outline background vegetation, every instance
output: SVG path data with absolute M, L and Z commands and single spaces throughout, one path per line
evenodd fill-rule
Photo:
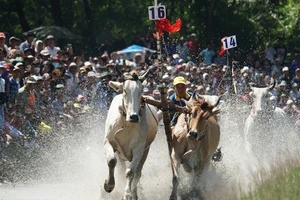
M 97 46 L 98 48 L 107 36 L 111 40 L 116 37 L 118 31 L 123 30 L 129 46 L 137 33 L 151 33 L 154 27 L 153 22 L 148 19 L 147 7 L 153 5 L 153 0 L 39 0 L 1 0 L 0 13 L 0 31 L 4 31 L 11 36 L 14 35 L 23 39 L 22 33 L 40 26 L 51 25 L 63 26 L 83 36 L 83 40 L 72 42 L 89 53 L 97 54 Z M 168 17 L 173 24 L 177 18 L 181 18 L 183 22 L 183 27 L 179 34 L 173 36 L 177 36 L 181 35 L 185 36 L 193 32 L 197 34 L 199 42 L 202 44 L 212 40 L 217 44 L 224 35 L 237 35 L 239 47 L 250 49 L 256 48 L 264 48 L 267 42 L 274 42 L 278 36 L 284 37 L 289 48 L 295 49 L 300 43 L 300 32 L 299 28 L 300 6 L 300 1 L 292 0 L 179 0 L 159 0 L 158 2 L 166 6 Z

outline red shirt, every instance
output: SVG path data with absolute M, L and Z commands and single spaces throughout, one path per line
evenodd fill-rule
M 194 56 L 198 57 L 197 56 L 199 55 L 200 51 L 200 46 L 197 42 L 191 41 L 190 40 L 187 44 L 187 45 L 189 49 L 189 53 L 191 57 Z

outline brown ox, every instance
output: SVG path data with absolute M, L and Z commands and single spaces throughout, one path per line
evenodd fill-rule
M 199 183 L 199 179 L 205 167 L 210 161 L 219 144 L 220 134 L 220 128 L 218 124 L 216 115 L 220 110 L 213 110 L 219 102 L 219 99 L 215 105 L 208 104 L 204 99 L 199 99 L 194 91 L 192 98 L 186 103 L 187 107 L 191 110 L 190 114 L 181 114 L 173 130 L 173 141 L 172 155 L 171 155 L 173 163 L 173 187 L 170 199 L 174 200 L 177 199 L 177 188 L 179 183 L 178 172 L 181 163 L 187 173 L 193 173 L 193 183 L 190 185 L 194 186 L 193 191 L 200 191 L 196 188 Z

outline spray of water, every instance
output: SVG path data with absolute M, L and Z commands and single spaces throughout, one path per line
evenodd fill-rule
M 119 170 L 119 162 L 117 165 L 116 182 L 116 186 L 113 192 L 109 194 L 104 191 L 103 186 L 108 174 L 108 169 L 103 149 L 104 127 L 105 115 L 98 117 L 97 122 L 93 123 L 89 120 L 84 123 L 88 124 L 91 123 L 92 128 L 75 136 L 78 139 L 63 140 L 59 141 L 55 144 L 55 148 L 49 148 L 46 158 L 40 161 L 38 165 L 34 166 L 33 173 L 37 173 L 40 175 L 34 181 L 24 184 L 18 184 L 14 186 L 9 184 L 0 187 L 0 199 L 7 200 L 42 200 L 54 199 L 63 200 L 110 200 L 121 199 L 124 191 L 125 183 L 124 172 Z M 222 147 L 223 157 L 222 161 L 217 163 L 212 162 L 204 171 L 200 184 L 201 190 L 205 199 L 227 199 L 233 196 L 237 197 L 240 191 L 245 193 L 251 188 L 255 187 L 253 175 L 267 165 L 261 163 L 252 153 L 245 150 L 244 125 L 248 112 L 236 109 L 238 105 L 231 102 L 226 107 L 220 116 L 221 136 L 220 146 Z M 160 126 L 157 136 L 150 149 L 149 155 L 144 166 L 139 187 L 139 199 L 168 199 L 171 192 L 172 182 L 172 174 L 165 134 L 162 126 Z M 288 132 L 286 137 L 293 138 L 284 143 L 280 140 L 274 142 L 275 146 L 289 145 L 291 151 L 299 148 L 299 141 L 293 132 Z M 180 185 L 182 193 L 188 191 L 189 181 L 188 175 L 181 169 L 184 178 Z M 260 141 L 259 145 L 264 152 L 273 152 L 273 149 L 266 149 L 265 141 Z M 270 164 L 276 161 L 276 156 L 272 156 L 272 158 L 266 162 Z

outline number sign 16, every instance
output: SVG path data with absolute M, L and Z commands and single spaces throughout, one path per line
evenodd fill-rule
M 152 20 L 157 20 L 161 19 L 166 18 L 166 9 L 164 5 L 159 5 L 161 6 L 150 6 L 148 7 L 148 11 L 149 19 Z
M 235 35 L 233 36 L 227 37 L 222 39 L 224 50 L 225 50 L 237 47 L 236 37 Z

